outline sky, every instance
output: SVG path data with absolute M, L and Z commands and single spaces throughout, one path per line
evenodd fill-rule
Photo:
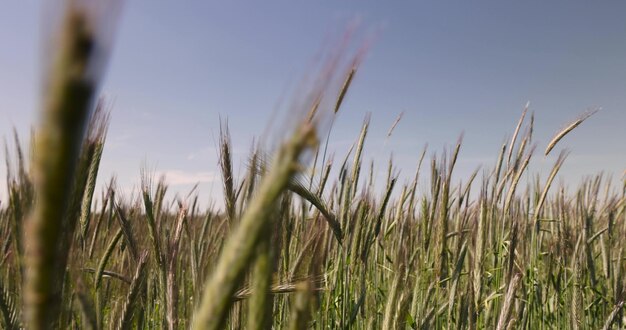
M 115 174 L 120 188 L 128 192 L 137 184 L 142 164 L 168 177 L 171 192 L 184 194 L 198 181 L 202 198 L 221 196 L 216 146 L 218 142 L 220 118 L 228 119 L 235 153 L 235 173 L 245 172 L 245 157 L 252 144 L 264 131 L 281 129 L 275 111 L 310 71 L 317 55 L 327 50 L 356 21 L 359 38 L 371 42 L 331 133 L 330 147 L 340 159 L 358 136 L 363 117 L 371 113 L 371 127 L 366 146 L 366 160 L 376 159 L 381 175 L 391 154 L 401 175 L 411 177 L 424 144 L 429 144 L 429 155 L 455 143 L 462 132 L 465 138 L 459 159 L 457 178 L 467 177 L 476 167 L 493 168 L 500 147 L 511 135 L 527 101 L 535 115 L 535 143 L 541 152 L 554 134 L 586 110 L 601 107 L 600 111 L 563 139 L 548 158 L 537 152 L 531 170 L 542 174 L 554 162 L 560 148 L 571 151 L 558 180 L 574 186 L 585 176 L 604 171 L 618 180 L 626 168 L 626 2 L 542 1 L 262 1 L 156 1 L 126 1 L 122 12 L 109 65 L 101 91 L 111 103 L 112 117 L 99 178 L 100 185 Z M 0 6 L 0 136 L 10 138 L 14 127 L 24 140 L 37 121 L 42 61 L 48 55 L 42 44 L 50 34 L 41 21 L 46 15 L 39 0 L 3 1 Z M 404 114 L 390 139 L 386 132 L 400 113 Z M 0 200 L 6 196 L 5 180 L 0 180 Z

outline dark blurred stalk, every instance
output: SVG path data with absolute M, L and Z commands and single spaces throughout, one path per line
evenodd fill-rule
M 64 270 L 59 267 L 66 264 L 67 252 L 60 250 L 69 248 L 69 244 L 64 244 L 62 240 L 73 236 L 63 232 L 65 215 L 70 202 L 80 150 L 83 143 L 83 138 L 97 84 L 90 70 L 95 51 L 95 38 L 85 11 L 79 9 L 69 1 L 58 37 L 54 40 L 56 53 L 53 58 L 43 92 L 41 122 L 36 134 L 34 161 L 35 207 L 25 233 L 26 237 L 26 277 L 25 286 L 26 324 L 29 329 L 42 329 L 54 327 L 57 320 L 61 303 L 61 286 Z

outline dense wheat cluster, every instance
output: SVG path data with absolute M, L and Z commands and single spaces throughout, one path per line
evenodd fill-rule
M 399 179 L 393 162 L 364 161 L 369 123 L 367 117 L 348 154 L 331 157 L 322 136 L 340 109 L 358 67 L 360 55 L 344 63 L 332 56 L 319 81 L 301 101 L 291 131 L 272 153 L 257 146 L 246 159 L 247 173 L 234 177 L 231 140 L 226 126 L 221 133 L 219 155 L 225 207 L 203 209 L 194 190 L 187 196 L 168 194 L 167 181 L 144 169 L 138 194 L 121 197 L 114 178 L 98 178 L 99 163 L 105 144 L 109 115 L 102 100 L 92 107 L 97 82 L 85 72 L 91 53 L 92 37 L 79 10 L 68 16 L 58 68 L 50 73 L 51 87 L 44 96 L 43 123 L 35 132 L 31 150 L 25 154 L 17 137 L 5 147 L 8 199 L 0 201 L 0 325 L 7 329 L 189 329 L 340 329 L 619 329 L 624 328 L 626 207 L 626 177 L 621 187 L 602 175 L 586 179 L 576 190 L 553 184 L 568 154 L 562 150 L 546 178 L 528 172 L 528 166 L 538 154 L 532 141 L 534 119 L 525 109 L 509 141 L 501 146 L 496 163 L 465 178 L 453 176 L 462 143 L 428 158 L 426 150 L 415 150 L 421 156 L 411 180 Z M 558 151 L 558 142 L 590 116 L 589 112 L 556 134 L 544 154 Z M 386 169 L 386 180 L 373 180 L 380 169 Z M 103 191 L 96 191 L 96 181 L 108 180 Z

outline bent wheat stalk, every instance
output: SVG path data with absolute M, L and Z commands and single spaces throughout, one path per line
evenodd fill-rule
M 547 147 L 545 151 L 546 157 L 550 152 L 561 139 L 587 119 L 600 110 L 596 109 L 591 111 L 590 111 L 583 114 L 577 119 L 571 123 L 566 127 L 557 133 L 550 142 Z
M 227 240 L 225 244 L 214 271 L 205 288 L 200 305 L 192 327 L 194 329 L 222 329 L 232 303 L 235 291 L 243 279 L 247 267 L 252 259 L 264 228 L 269 224 L 270 217 L 273 213 L 273 207 L 287 187 L 289 181 L 298 170 L 298 160 L 302 152 L 317 141 L 315 130 L 311 124 L 305 123 L 299 127 L 292 138 L 280 148 L 272 166 L 260 185 L 258 194 L 253 198 L 243 215 L 238 226 Z

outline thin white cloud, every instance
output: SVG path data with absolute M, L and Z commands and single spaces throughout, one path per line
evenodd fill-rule
M 120 148 L 123 147 L 127 146 L 129 141 L 134 138 L 133 134 L 129 133 L 122 133 L 124 134 L 119 134 L 115 136 L 109 136 L 107 139 L 106 144 L 106 148 L 115 150 Z
M 190 161 L 193 160 L 199 160 L 214 159 L 219 156 L 219 149 L 216 147 L 205 147 L 192 152 L 187 154 L 186 159 Z M 249 149 L 234 147 L 231 146 L 231 155 L 235 156 L 242 155 L 246 156 L 249 152 Z
M 187 156 L 187 160 L 204 159 L 208 157 L 215 156 L 217 155 L 217 149 L 214 147 L 206 147 L 197 150 L 188 154 Z
M 214 172 L 205 171 L 195 172 L 190 172 L 179 170 L 167 170 L 165 171 L 159 171 L 156 173 L 156 177 L 165 176 L 166 182 L 170 185 L 181 185 L 201 183 L 212 182 L 220 177 Z

